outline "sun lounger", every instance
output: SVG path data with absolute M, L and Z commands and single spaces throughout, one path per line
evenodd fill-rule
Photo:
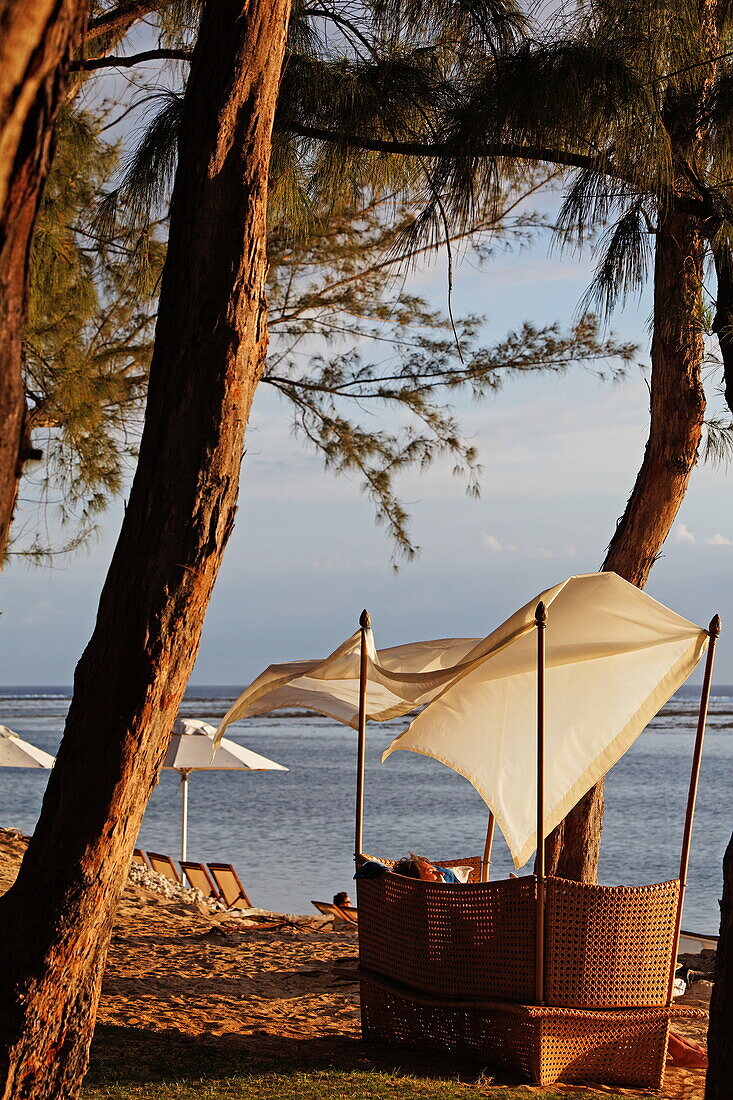
M 199 890 L 205 897 L 220 900 L 220 893 L 209 873 L 205 864 L 201 863 L 181 860 L 181 867 L 190 885 L 194 888 Z
M 150 867 L 144 853 L 141 849 L 136 848 L 133 852 L 132 861 L 144 867 L 150 871 Z
M 147 856 L 153 871 L 166 877 L 177 884 L 181 884 L 181 877 L 172 859 L 166 855 L 152 852 L 148 852 Z
M 209 863 L 208 868 L 222 896 L 227 908 L 252 908 L 252 904 L 233 866 L 225 863 Z
M 339 906 L 329 903 L 312 900 L 311 903 L 319 912 L 331 919 L 334 925 L 341 924 L 353 925 L 357 924 L 357 909 L 352 906 Z
M 698 953 L 706 949 L 716 951 L 718 943 L 718 936 L 714 935 L 700 934 L 688 931 L 682 930 L 680 934 L 679 949 L 680 953 Z

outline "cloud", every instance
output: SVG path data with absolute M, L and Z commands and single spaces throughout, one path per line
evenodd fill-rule
M 715 546 L 729 546 L 733 545 L 731 540 L 720 533 L 716 533 L 715 535 L 705 541 L 706 545 Z
M 685 523 L 680 522 L 676 525 L 674 539 L 677 544 L 696 544 L 696 536 L 687 527 Z
M 551 559 L 555 557 L 555 553 L 551 550 L 543 547 L 529 546 L 524 549 L 524 553 L 530 558 Z M 520 553 L 523 551 L 517 551 Z
M 565 555 L 556 555 L 551 549 L 531 545 L 519 546 L 512 544 L 502 544 L 492 535 L 488 533 L 481 533 L 481 542 L 484 547 L 495 553 L 502 553 L 512 556 L 538 559 L 552 559 L 558 556 L 567 556 Z M 575 556 L 575 547 L 570 547 L 568 551 L 569 556 Z

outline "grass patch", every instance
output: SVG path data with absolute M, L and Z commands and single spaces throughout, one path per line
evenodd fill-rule
M 476 1100 L 557 1100 L 588 1100 L 601 1094 L 587 1090 L 554 1092 L 498 1085 L 482 1078 L 472 1081 L 444 1080 L 408 1075 L 329 1069 L 306 1072 L 294 1070 L 277 1072 L 249 1073 L 215 1081 L 207 1080 L 173 1081 L 151 1085 L 110 1084 L 86 1087 L 82 1094 L 83 1100 L 205 1100 L 329 1100 Z M 614 1094 L 603 1092 L 603 1100 L 614 1100 Z M 618 1095 L 615 1100 L 629 1100 Z
M 100 1025 L 95 1034 L 90 1067 L 80 1100 L 629 1100 L 629 1093 L 600 1092 L 592 1088 L 529 1089 L 513 1080 L 446 1055 L 368 1048 L 359 1041 L 347 1042 L 335 1050 L 308 1046 L 289 1047 L 287 1040 L 278 1041 L 272 1054 L 250 1051 L 241 1037 L 202 1036 L 195 1038 L 173 1031 L 148 1031 L 141 1029 Z

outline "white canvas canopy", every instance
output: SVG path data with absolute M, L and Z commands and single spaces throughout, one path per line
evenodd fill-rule
M 494 813 L 518 867 L 525 863 L 536 846 L 536 789 L 532 778 L 536 753 L 537 639 L 534 618 L 538 600 L 547 607 L 546 654 L 545 806 L 543 831 L 546 836 L 587 791 L 620 757 L 694 668 L 705 650 L 708 634 L 613 573 L 576 576 L 536 596 L 485 639 L 448 639 L 415 643 L 377 651 L 370 630 L 365 631 L 367 655 L 365 706 L 367 718 L 382 722 L 429 704 L 384 753 L 383 760 L 399 748 L 433 757 L 467 777 Z M 239 698 L 220 724 L 215 740 L 237 719 L 286 707 L 305 707 L 357 728 L 359 704 L 360 631 L 327 658 L 270 666 Z
M 707 645 L 708 633 L 675 613 L 613 573 L 576 576 L 538 596 L 547 608 L 545 695 L 544 837 L 562 820 L 587 790 L 619 760 L 653 717 L 696 666 Z M 535 598 L 492 634 L 487 658 L 451 683 L 384 752 L 383 760 L 400 748 L 434 757 L 465 776 L 493 811 L 518 868 L 526 862 L 536 847 L 536 790 L 533 778 L 536 756 L 536 635 L 532 628 L 537 602 Z M 496 648 L 502 637 L 514 638 L 505 648 Z
M 222 720 L 216 732 L 215 743 L 219 743 L 227 726 L 242 718 L 269 713 L 277 709 L 302 707 L 323 714 L 357 729 L 359 708 L 361 631 L 357 631 L 326 658 L 271 665 L 241 694 Z M 410 712 L 431 699 L 463 670 L 472 667 L 472 662 L 482 659 L 487 639 L 442 639 L 412 643 L 376 651 L 371 629 L 367 629 L 368 677 L 366 688 L 366 713 L 371 721 L 387 721 Z

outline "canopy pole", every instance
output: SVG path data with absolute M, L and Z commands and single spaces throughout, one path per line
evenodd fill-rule
M 692 828 L 698 787 L 704 736 L 712 681 L 712 676 L 716 644 L 721 631 L 721 620 L 718 614 L 711 619 L 708 630 L 709 641 L 699 707 L 696 736 L 689 785 L 682 844 L 679 873 L 680 886 L 676 916 L 672 959 L 668 987 L 667 1005 L 671 1005 L 673 996 L 675 971 L 678 952 L 691 843 Z
M 545 907 L 545 856 L 544 833 L 544 775 L 545 695 L 545 632 L 547 620 L 547 610 L 542 600 L 536 607 L 535 622 L 537 630 L 537 844 L 535 871 L 537 887 L 536 904 L 535 1000 L 539 1004 L 544 1003 Z
M 189 771 L 186 769 L 181 769 L 181 776 L 181 860 L 186 860 L 187 856 L 187 825 L 188 803 L 188 787 Z
M 371 622 L 368 611 L 364 608 L 359 620 L 361 631 L 360 654 L 359 706 L 358 721 L 358 747 L 355 834 L 355 857 L 361 856 L 363 847 L 363 813 L 366 723 L 367 719 L 366 708 L 368 669 L 367 632 L 370 628 Z
M 492 849 L 495 825 L 494 813 L 490 809 L 488 819 L 486 836 L 481 869 L 481 881 L 485 882 L 489 881 Z

